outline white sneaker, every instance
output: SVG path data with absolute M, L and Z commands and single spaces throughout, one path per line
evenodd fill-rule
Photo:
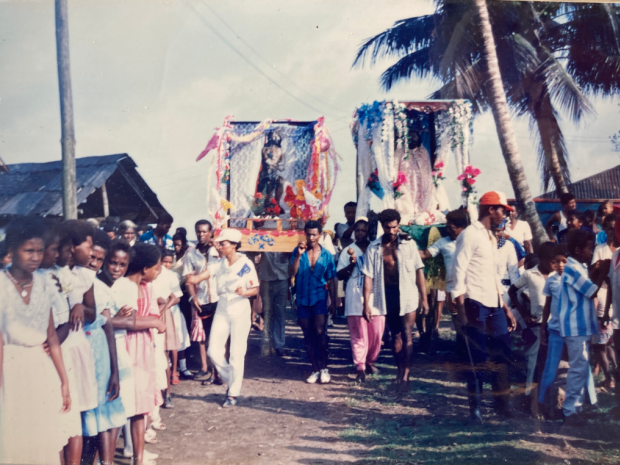
M 330 382 L 331 378 L 327 368 L 320 370 L 320 383 L 322 384 L 326 384 Z
M 319 377 L 321 374 L 321 372 L 317 371 L 318 372 L 313 372 L 306 380 L 307 383 L 311 384 L 315 384 L 319 378 Z
M 158 458 L 158 454 L 150 452 L 145 449 L 143 453 L 143 459 L 148 460 L 154 460 Z

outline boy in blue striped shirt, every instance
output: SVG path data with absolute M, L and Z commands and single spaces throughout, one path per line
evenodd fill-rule
M 604 266 L 595 268 L 589 277 L 586 263 L 591 262 L 595 245 L 595 237 L 592 232 L 576 229 L 570 231 L 567 238 L 569 257 L 561 278 L 558 307 L 559 311 L 560 332 L 567 348 L 570 367 L 568 372 L 566 384 L 566 392 L 563 410 L 565 417 L 565 424 L 571 426 L 582 426 L 586 421 L 579 415 L 583 405 L 590 366 L 589 361 L 589 347 L 592 335 L 597 334 L 598 330 L 597 318 L 594 300 L 606 275 Z

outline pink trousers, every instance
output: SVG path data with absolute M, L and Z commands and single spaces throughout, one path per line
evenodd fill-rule
M 382 338 L 385 326 L 385 316 L 373 316 L 371 322 L 367 322 L 362 316 L 347 316 L 347 320 L 351 338 L 351 344 L 353 355 L 353 359 L 357 370 L 365 370 L 367 365 L 373 365 L 377 359 L 380 352 Z

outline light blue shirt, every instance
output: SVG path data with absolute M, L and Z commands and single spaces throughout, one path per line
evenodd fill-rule
M 547 325 L 548 330 L 554 330 L 560 332 L 559 311 L 559 307 L 558 307 L 561 290 L 561 275 L 555 273 L 550 275 L 546 281 L 543 290 L 543 294 L 547 297 L 551 297 L 550 316 Z
M 598 333 L 598 325 L 596 311 L 593 296 L 599 288 L 589 279 L 586 266 L 580 263 L 573 258 L 569 258 L 567 264 L 561 277 L 561 290 L 559 302 L 559 310 L 560 332 L 562 337 L 585 336 L 593 335 Z

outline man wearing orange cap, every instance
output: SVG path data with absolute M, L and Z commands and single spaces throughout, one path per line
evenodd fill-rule
M 505 193 L 492 191 L 484 194 L 479 200 L 479 220 L 471 224 L 457 239 L 452 271 L 452 280 L 447 289 L 456 302 L 458 329 L 464 335 L 466 342 L 459 355 L 462 361 L 472 367 L 466 373 L 470 413 L 470 420 L 474 423 L 482 423 L 481 406 L 481 396 L 483 372 L 492 366 L 493 391 L 495 398 L 494 406 L 498 412 L 504 416 L 510 416 L 509 398 L 510 386 L 508 365 L 511 355 L 509 332 L 516 327 L 515 319 L 509 309 L 503 305 L 502 296 L 504 292 L 496 266 L 497 244 L 491 228 L 499 225 L 513 208 L 508 206 Z

